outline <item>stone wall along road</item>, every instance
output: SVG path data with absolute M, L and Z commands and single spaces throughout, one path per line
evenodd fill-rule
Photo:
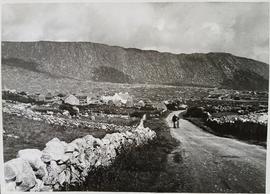
M 4 176 L 5 180 L 4 191 L 51 191 L 60 190 L 69 185 L 75 185 L 81 183 L 86 180 L 87 175 L 93 170 L 100 167 L 109 167 L 120 153 L 121 155 L 121 151 L 131 149 L 145 144 L 156 137 L 156 133 L 148 128 L 143 127 L 143 123 L 146 118 L 144 114 L 138 127 L 132 130 L 119 133 L 107 134 L 103 139 L 96 138 L 90 135 L 76 139 L 70 143 L 67 143 L 56 138 L 53 139 L 47 143 L 45 149 L 41 151 L 37 149 L 27 149 L 19 151 L 16 159 L 12 159 L 4 164 Z

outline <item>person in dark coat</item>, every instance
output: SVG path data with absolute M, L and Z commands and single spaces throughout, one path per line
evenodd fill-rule
M 179 128 L 179 122 L 180 118 L 178 117 L 177 116 L 176 127 Z
M 173 115 L 172 120 L 174 129 L 175 127 L 176 129 L 176 123 L 178 119 L 179 118 L 175 115 Z

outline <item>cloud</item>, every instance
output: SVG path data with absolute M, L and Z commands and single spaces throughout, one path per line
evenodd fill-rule
M 73 3 L 59 4 L 34 3 L 32 4 L 6 4 L 2 6 L 2 40 L 19 41 L 33 41 L 42 40 L 65 41 L 86 41 L 102 43 L 127 47 L 134 47 L 144 49 L 153 49 L 161 51 L 177 53 L 208 52 L 228 52 L 233 54 L 263 61 L 268 63 L 269 48 L 268 31 L 268 3 L 84 3 L 86 4 Z

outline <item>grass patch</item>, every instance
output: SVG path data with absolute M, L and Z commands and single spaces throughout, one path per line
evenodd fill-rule
M 36 148 L 41 150 L 44 149 L 46 143 L 55 137 L 56 137 L 63 141 L 70 142 L 75 139 L 82 137 L 89 134 L 93 135 L 95 137 L 101 138 L 105 136 L 107 132 L 101 129 L 94 129 L 75 127 L 69 127 L 54 125 L 49 124 L 44 122 L 32 120 L 5 113 L 3 113 L 3 128 L 5 132 L 3 139 L 4 139 L 4 161 L 7 161 L 16 157 L 18 151 L 22 149 L 32 148 Z M 18 136 L 20 138 L 9 137 L 5 134 L 10 134 Z

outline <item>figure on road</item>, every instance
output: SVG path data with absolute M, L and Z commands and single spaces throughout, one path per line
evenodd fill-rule
M 177 123 L 179 119 L 176 115 L 173 115 L 172 120 L 174 129 L 175 128 L 176 128 Z
M 178 115 L 176 123 L 176 127 L 179 128 L 179 119 L 180 119 Z

